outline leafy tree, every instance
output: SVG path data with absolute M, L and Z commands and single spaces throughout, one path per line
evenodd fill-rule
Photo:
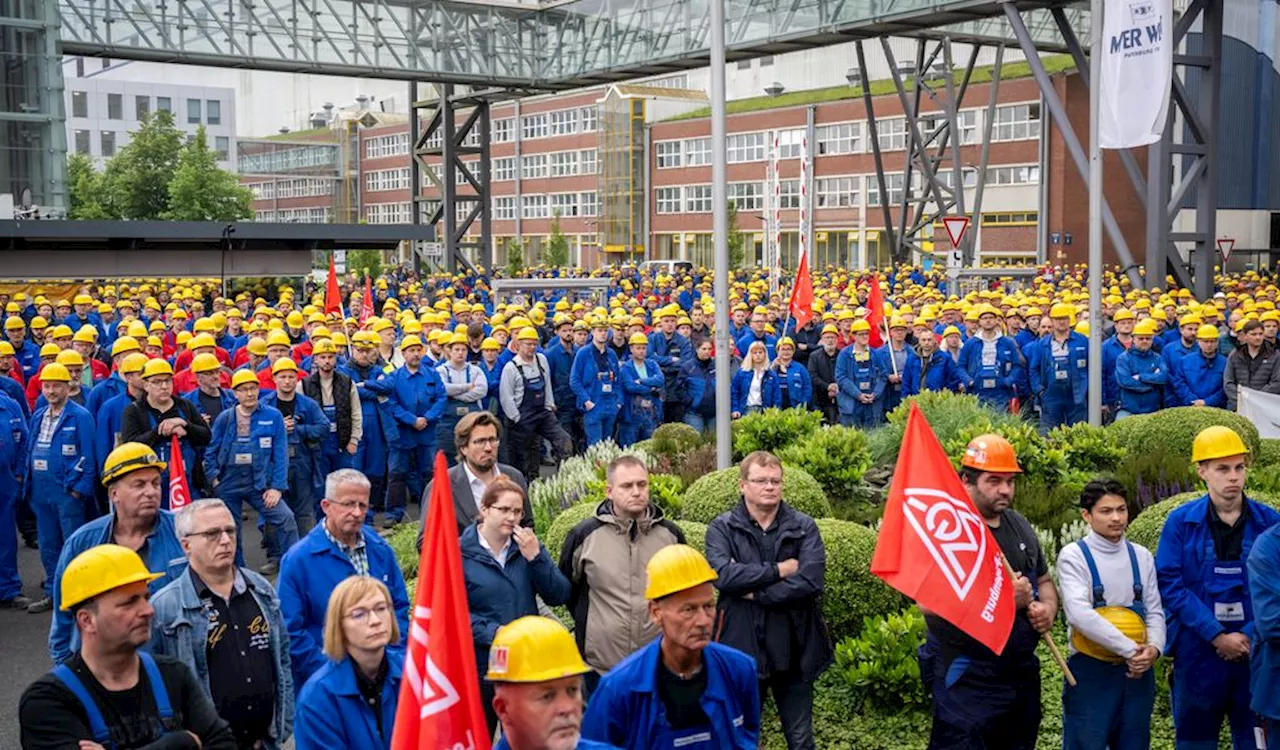
M 112 218 L 138 220 L 163 218 L 169 209 L 171 200 L 169 185 L 177 170 L 184 143 L 184 134 L 175 126 L 173 113 L 159 110 L 143 118 L 137 131 L 130 134 L 131 139 L 105 166 L 103 187 L 104 199 Z
M 170 203 L 162 218 L 173 220 L 200 221 L 230 221 L 246 219 L 252 216 L 252 192 L 239 183 L 237 176 L 218 167 L 216 154 L 208 147 L 206 133 L 203 126 L 198 129 L 195 139 L 182 149 L 177 168 L 168 185 Z
M 544 256 L 545 263 L 552 267 L 563 267 L 569 264 L 569 252 L 568 241 L 561 231 L 560 220 L 560 210 L 554 213 L 551 223 L 551 232 Z
M 67 164 L 69 192 L 69 203 L 68 218 L 75 220 L 98 220 L 112 218 L 102 204 L 103 190 L 103 176 L 95 170 L 91 157 L 84 154 L 77 153 L 70 156 Z
M 524 272 L 524 252 L 523 243 L 515 238 L 511 238 L 508 242 L 507 247 L 507 260 L 506 273 L 508 277 L 514 277 L 518 276 Z
M 745 260 L 745 250 L 746 236 L 740 229 L 738 212 L 736 203 L 730 199 L 728 203 L 728 235 L 727 240 L 730 269 L 738 269 L 743 267 Z
M 362 284 L 364 274 L 375 278 L 381 274 L 383 266 L 381 251 L 365 249 L 366 250 L 348 250 L 347 255 L 347 264 L 348 271 L 355 271 L 360 275 Z

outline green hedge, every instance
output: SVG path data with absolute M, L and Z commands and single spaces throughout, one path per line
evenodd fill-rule
M 1145 509 L 1130 524 L 1127 535 L 1130 540 L 1145 547 L 1154 554 L 1156 551 L 1160 535 L 1167 517 L 1175 508 L 1203 496 L 1204 492 L 1194 491 L 1176 495 Z M 1280 496 L 1270 494 L 1245 491 L 1251 501 L 1260 501 L 1280 511 Z
M 542 541 L 550 553 L 554 561 L 559 561 L 562 547 L 570 531 L 580 522 L 592 516 L 598 506 L 598 502 L 587 502 L 573 505 L 559 514 L 550 525 Z
M 1140 454 L 1156 448 L 1165 453 L 1175 455 L 1190 463 L 1193 440 L 1198 433 L 1209 426 L 1220 425 L 1230 427 L 1238 433 L 1256 457 L 1261 452 L 1261 442 L 1257 428 L 1247 419 L 1233 412 L 1209 407 L 1179 407 L 1119 420 L 1106 428 L 1130 454 Z
M 734 458 L 738 460 L 755 451 L 764 450 L 777 454 L 786 447 L 815 432 L 822 427 L 822 416 L 820 412 L 797 407 L 783 410 L 773 408 L 741 417 L 732 423 L 732 435 Z
M 405 523 L 399 526 L 386 539 L 393 551 L 406 581 L 416 579 L 420 556 L 417 549 L 417 537 L 421 522 L 416 521 Z
M 832 503 L 846 502 L 854 498 L 866 472 L 872 466 L 865 433 L 856 429 L 837 425 L 824 427 L 782 450 L 779 456 L 785 463 L 804 470 L 818 482 Z
M 683 519 L 708 523 L 721 514 L 730 510 L 737 504 L 741 494 L 739 488 L 739 470 L 736 466 L 707 474 L 692 484 L 685 493 Z M 831 505 L 818 482 L 806 472 L 796 467 L 784 465 L 784 479 L 782 494 L 784 500 L 794 508 L 816 518 L 831 516 Z
M 820 517 L 817 523 L 827 554 L 825 589 L 823 597 L 823 611 L 835 641 L 860 632 L 866 618 L 882 617 L 899 612 L 908 604 L 905 598 L 870 572 L 870 564 L 876 543 L 876 532 L 867 527 L 849 522 Z
M 1260 466 L 1276 466 L 1280 465 L 1280 439 L 1272 439 L 1264 438 L 1260 440 L 1260 450 L 1256 457 L 1256 463 Z
M 699 522 L 686 520 L 679 520 L 674 522 L 682 531 L 686 538 L 686 543 L 705 554 L 705 544 L 707 529 L 707 525 Z

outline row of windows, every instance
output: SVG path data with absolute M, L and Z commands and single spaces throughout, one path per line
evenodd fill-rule
M 330 179 L 304 178 L 286 179 L 267 182 L 245 184 L 254 194 L 255 199 L 261 200 L 332 195 L 334 187 L 334 181 Z
M 331 210 L 329 206 L 256 211 L 256 220 L 260 222 L 301 223 L 326 223 L 330 221 Z
M 120 140 L 120 134 L 114 131 L 99 131 L 99 155 L 104 158 L 110 158 L 115 156 L 118 146 L 124 145 Z M 75 153 L 86 155 L 92 155 L 92 134 L 90 130 L 77 129 L 73 133 L 73 145 Z M 219 161 L 230 161 L 230 138 L 225 136 L 214 136 L 211 145 Z M 186 139 L 189 144 L 195 139 L 195 134 L 189 132 Z
M 369 192 L 396 190 L 406 190 L 410 188 L 410 167 L 403 168 L 371 171 L 365 173 L 365 190 Z
M 370 159 L 408 155 L 410 150 L 410 143 L 409 134 L 407 132 L 373 137 L 365 139 L 365 158 Z
M 187 124 L 221 125 L 221 100 L 204 100 L 198 99 L 187 99 Z M 120 93 L 106 93 L 105 98 L 106 120 L 124 120 L 124 95 Z M 71 91 L 72 118 L 90 118 L 89 91 Z M 141 120 L 152 112 L 152 98 L 147 95 L 134 95 L 134 120 Z M 173 111 L 172 99 L 168 97 L 156 97 L 155 111 Z
M 443 128 L 437 128 L 435 132 L 424 142 L 424 148 L 438 148 L 442 147 L 444 133 Z M 473 127 L 466 137 L 463 141 L 463 145 L 469 147 L 478 147 L 480 144 L 479 131 L 479 127 Z
M 365 221 L 371 224 L 396 224 L 409 223 L 411 219 L 410 214 L 410 204 L 406 202 L 398 203 L 366 204 L 364 208 Z
M 598 108 L 594 105 L 521 116 L 521 135 L 523 140 L 594 132 L 598 126 Z M 504 126 L 509 141 L 511 128 Z
M 599 207 L 598 193 L 594 191 L 575 193 L 561 193 L 518 196 L 495 196 L 492 200 L 492 219 L 497 220 L 514 220 L 518 214 L 524 219 L 545 219 L 557 215 L 563 217 L 593 217 L 598 215 Z
M 242 153 L 238 160 L 238 167 L 241 172 L 247 174 L 276 173 L 299 169 L 336 166 L 338 159 L 338 146 L 323 144 L 282 148 L 268 147 L 272 149 L 261 153 Z

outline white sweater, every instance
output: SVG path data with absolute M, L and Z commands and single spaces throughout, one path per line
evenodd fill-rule
M 1057 563 L 1063 607 L 1070 634 L 1077 630 L 1090 640 L 1127 659 L 1136 654 L 1138 646 L 1096 612 L 1093 606 L 1093 589 L 1092 578 L 1082 552 L 1076 543 L 1071 543 L 1060 552 Z M 1103 585 L 1106 604 L 1110 606 L 1131 606 L 1134 598 L 1131 564 L 1124 540 L 1116 544 L 1091 531 L 1083 541 L 1089 545 Z M 1166 632 L 1165 619 L 1159 591 L 1153 556 L 1145 547 L 1133 544 L 1142 584 L 1148 644 L 1164 653 Z

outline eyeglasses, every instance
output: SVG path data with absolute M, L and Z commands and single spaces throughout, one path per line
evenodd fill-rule
M 361 503 L 354 501 L 344 501 L 328 500 L 330 505 L 346 512 L 354 510 L 358 510 L 363 513 L 368 511 L 370 503 Z
M 776 487 L 782 484 L 782 479 L 778 478 L 752 478 L 747 480 L 748 483 L 758 486 L 769 486 Z
M 499 437 L 489 437 L 487 438 L 476 438 L 469 441 L 469 444 L 477 447 L 486 446 L 497 446 L 499 443 Z
M 184 535 L 187 537 L 202 537 L 206 541 L 210 543 L 215 543 L 219 541 L 224 534 L 234 541 L 237 535 L 237 529 L 234 525 L 226 527 L 221 527 L 199 532 L 194 532 Z
M 353 609 L 346 616 L 353 621 L 362 622 L 366 621 L 371 613 L 377 615 L 379 619 L 385 619 L 388 615 L 390 609 L 389 605 L 383 603 L 370 608 L 365 608 L 361 607 Z
M 507 516 L 512 516 L 517 517 L 522 516 L 524 511 L 522 507 L 507 507 L 491 506 L 488 510 Z

